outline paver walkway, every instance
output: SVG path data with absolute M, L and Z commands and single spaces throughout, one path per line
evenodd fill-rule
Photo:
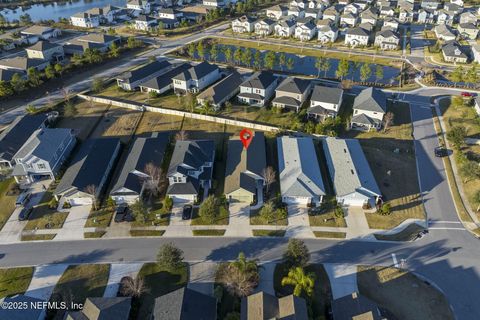
M 43 300 L 48 301 L 51 295 L 56 284 L 68 266 L 68 264 L 55 264 L 51 265 L 47 265 L 37 266 L 34 271 L 32 279 L 28 288 L 25 293 L 25 295 Z
M 208 295 L 213 296 L 214 288 L 215 276 L 216 270 L 218 265 L 213 262 L 206 261 L 204 262 L 191 263 L 189 267 L 190 267 L 189 281 L 187 287 L 191 289 Z
M 68 215 L 61 229 L 57 234 L 54 240 L 77 240 L 84 239 L 84 227 L 91 209 L 91 205 L 86 205 L 82 206 L 73 206 L 70 210 Z
M 337 264 L 324 264 L 324 267 L 328 275 L 332 289 L 332 293 L 333 299 L 337 299 L 350 294 L 358 291 L 357 282 L 357 265 Z
M 313 238 L 315 237 L 309 225 L 308 210 L 307 208 L 295 205 L 288 205 L 288 225 L 285 237 L 302 238 Z
M 274 288 L 274 272 L 276 263 L 265 263 L 261 265 L 260 272 L 260 281 L 256 289 L 255 288 L 255 292 L 258 292 L 263 291 L 272 295 L 275 295 Z
M 245 203 L 238 202 L 234 202 L 229 205 L 229 209 L 230 215 L 229 220 L 229 224 L 225 232 L 225 236 L 236 237 L 251 237 L 252 235 L 250 223 L 250 208 L 249 204 Z
M 116 297 L 121 279 L 126 276 L 131 276 L 129 277 L 135 278 L 142 267 L 143 263 L 112 263 L 110 267 L 109 277 L 105 291 L 103 297 Z

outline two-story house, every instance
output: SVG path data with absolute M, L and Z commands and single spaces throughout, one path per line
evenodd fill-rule
M 47 40 L 51 38 L 55 38 L 59 37 L 62 33 L 60 29 L 44 26 L 34 25 L 25 29 L 20 32 L 21 37 L 34 37 L 38 39 L 37 41 L 40 40 Z M 28 43 L 33 43 L 29 41 Z
M 461 63 L 467 63 L 468 59 L 468 57 L 461 45 L 458 42 L 454 41 L 448 41 L 442 48 L 442 53 L 443 57 L 446 62 Z
M 135 29 L 137 30 L 146 31 L 150 31 L 156 29 L 158 26 L 158 20 L 155 18 L 147 15 L 141 14 L 134 19 L 135 25 Z
M 459 23 L 463 24 L 464 23 L 471 23 L 475 25 L 477 25 L 478 20 L 477 16 L 473 13 L 469 11 L 468 11 L 461 13 L 459 16 Z
M 343 27 L 355 27 L 357 23 L 358 19 L 357 16 L 351 13 L 345 13 L 340 16 L 340 25 Z
M 339 11 L 334 7 L 336 6 L 332 6 L 325 9 L 325 11 L 323 13 L 323 18 L 324 20 L 328 19 L 332 21 L 333 24 L 337 24 L 339 21 L 339 15 L 340 17 Z
M 274 27 L 275 36 L 280 37 L 286 38 L 290 37 L 294 34 L 295 30 L 295 25 L 296 25 L 295 21 L 291 20 L 281 20 L 276 23 Z
M 390 17 L 384 19 L 382 27 L 382 30 L 389 29 L 394 31 L 398 31 L 399 26 L 399 22 L 394 18 Z
M 322 14 L 320 10 L 315 8 L 308 8 L 306 9 L 305 10 L 305 17 L 307 18 L 320 19 L 322 16 Z
M 100 24 L 100 18 L 99 16 L 95 14 L 91 14 L 87 12 L 83 12 L 72 15 L 70 19 L 73 26 L 88 28 L 95 28 L 99 26 Z
M 212 140 L 194 140 L 190 141 L 177 141 L 174 148 L 167 174 L 169 182 L 169 186 L 167 190 L 167 195 L 175 202 L 193 202 L 197 200 L 199 192 L 203 189 L 205 195 L 212 186 L 212 176 L 215 157 L 215 142 Z
M 129 9 L 133 10 L 133 15 L 137 16 L 140 14 L 150 14 L 151 10 L 151 4 L 149 0 L 131 0 L 127 2 L 127 9 Z
M 451 41 L 456 39 L 456 36 L 453 31 L 447 25 L 443 24 L 438 24 L 440 25 L 435 26 L 434 31 L 437 38 L 438 39 L 446 41 Z
M 70 154 L 76 142 L 75 134 L 72 129 L 56 128 L 42 128 L 35 131 L 31 136 L 16 153 L 13 157 L 16 164 L 12 174 L 18 183 L 23 182 L 30 183 L 41 177 L 47 177 L 51 179 L 55 179 L 62 165 Z
M 272 102 L 272 105 L 277 108 L 298 112 L 301 107 L 308 97 L 311 91 L 311 82 L 310 80 L 293 77 L 289 77 L 282 81 L 275 91 L 275 97 Z
M 378 89 L 371 87 L 362 90 L 359 95 L 355 98 L 353 108 L 353 116 L 351 120 L 350 127 L 353 129 L 364 130 L 379 129 L 382 127 L 383 119 L 387 109 L 386 96 L 384 92 Z
M 266 9 L 266 15 L 268 18 L 275 19 L 279 19 L 283 16 L 287 16 L 288 12 L 288 8 L 284 6 L 280 5 L 276 5 Z
M 346 45 L 354 47 L 359 46 L 366 46 L 369 44 L 370 38 L 370 32 L 360 27 L 355 27 L 357 28 L 352 28 L 348 29 L 345 35 L 345 43 Z
M 338 30 L 335 26 L 325 25 L 327 26 L 318 27 L 317 25 L 318 40 L 319 42 L 324 43 L 335 42 L 338 37 Z
M 27 57 L 33 59 L 42 59 L 48 61 L 54 62 L 59 61 L 64 59 L 64 53 L 63 46 L 53 43 L 46 41 L 39 41 L 34 45 L 26 49 Z
M 311 118 L 323 121 L 326 117 L 336 117 L 339 111 L 343 98 L 343 90 L 339 88 L 320 86 L 321 85 L 316 85 L 313 90 L 312 95 L 310 101 L 310 105 L 307 111 L 307 115 Z
M 181 73 L 172 78 L 174 91 L 176 93 L 182 93 L 191 92 L 196 93 L 202 90 L 216 81 L 220 79 L 221 75 L 218 66 L 208 63 L 206 61 L 196 65 Z
M 376 8 L 372 7 L 371 7 L 360 13 L 361 23 L 371 23 L 372 25 L 376 25 L 378 18 L 378 12 Z
M 433 9 L 421 9 L 418 11 L 417 18 L 417 22 L 421 24 L 433 24 L 436 18 L 436 17 L 435 13 Z
M 155 61 L 126 72 L 117 77 L 117 85 L 124 90 L 130 91 L 138 89 L 143 83 L 151 79 L 159 76 L 165 73 L 172 68 L 172 64 L 165 60 L 160 61 Z
M 384 50 L 394 50 L 398 49 L 400 41 L 400 37 L 398 33 L 394 31 L 388 29 L 386 30 L 380 31 L 376 33 L 374 45 Z
M 256 34 L 262 36 L 267 36 L 273 33 L 275 22 L 276 21 L 266 18 L 268 19 L 262 19 L 257 21 L 254 26 Z
M 232 31 L 238 33 L 250 33 L 254 31 L 254 27 L 255 19 L 244 15 L 245 16 L 243 16 L 232 21 Z
M 478 27 L 472 23 L 462 23 L 458 24 L 457 29 L 459 33 L 463 38 L 473 40 L 477 39 L 479 31 Z
M 275 91 L 277 84 L 278 78 L 270 72 L 266 71 L 262 71 L 256 73 L 240 85 L 240 92 L 237 97 L 239 102 L 253 106 L 262 107 L 271 99 Z
M 312 21 L 309 22 L 301 25 L 297 25 L 295 29 L 295 38 L 300 40 L 301 41 L 307 41 L 311 40 L 315 36 L 316 30 L 316 26 Z
M 292 16 L 298 18 L 304 18 L 305 16 L 305 11 L 303 8 L 297 7 L 290 7 L 287 12 L 288 16 Z

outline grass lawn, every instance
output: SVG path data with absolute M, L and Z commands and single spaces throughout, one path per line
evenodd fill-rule
M 265 218 L 260 215 L 260 210 L 262 209 L 253 209 L 255 210 L 250 210 L 250 224 L 253 225 L 270 225 L 275 226 L 277 225 L 284 226 L 288 225 L 288 217 L 282 218 L 278 218 L 271 221 L 267 221 Z
M 106 264 L 86 264 L 82 265 L 70 265 L 65 271 L 56 285 L 53 291 L 51 300 L 57 297 L 67 297 L 71 295 L 74 302 L 79 303 L 83 303 L 87 297 L 102 297 L 106 287 L 109 275 L 110 265 Z
M 98 210 L 96 210 L 96 211 L 92 209 L 89 215 L 85 224 L 85 227 L 107 227 L 110 225 L 114 211 L 113 209 L 107 208 L 102 208 Z
M 313 273 L 315 276 L 315 285 L 312 304 L 313 319 L 329 319 L 328 313 L 330 308 L 330 303 L 332 296 L 329 278 L 322 264 L 311 264 L 305 268 L 306 273 Z M 279 297 L 291 294 L 293 293 L 293 287 L 289 286 L 285 287 L 281 286 L 281 279 L 288 274 L 288 270 L 285 264 L 281 263 L 276 265 L 274 273 L 274 290 Z
M 140 220 L 136 220 L 132 222 L 132 227 L 156 226 L 168 226 L 170 218 L 170 213 L 165 210 L 161 201 L 155 201 L 152 206 L 145 221 Z M 159 218 L 156 216 L 159 215 Z
M 68 215 L 68 213 L 64 212 L 58 212 L 49 208 L 49 201 L 53 198 L 52 187 L 49 190 L 45 192 L 39 204 L 35 206 L 29 218 L 24 230 L 47 229 L 48 224 L 50 224 L 50 229 L 57 229 L 62 227 L 64 222 Z
M 136 132 L 137 135 L 147 133 L 161 131 L 175 131 L 180 130 L 182 123 L 182 117 L 176 116 L 166 115 L 158 113 L 152 112 L 145 112 L 143 117 L 138 126 Z
M 445 128 L 448 133 L 452 127 L 459 126 L 464 126 L 467 130 L 467 136 L 470 138 L 480 138 L 480 121 L 478 121 L 478 116 L 472 107 L 464 105 L 456 105 L 450 102 L 450 99 L 443 99 L 440 103 L 440 107 L 446 128 Z M 479 203 L 475 202 L 474 196 L 480 189 L 480 179 L 470 179 L 467 181 L 462 177 L 463 190 L 471 207 L 475 210 L 478 207 Z M 461 152 L 469 159 L 478 162 L 480 158 L 480 145 L 466 145 L 461 148 Z M 455 157 L 458 169 L 460 169 L 461 165 L 458 160 L 458 156 Z M 453 150 L 456 156 L 458 151 Z
M 309 214 L 309 220 L 310 226 L 338 227 L 347 227 L 347 225 L 344 217 L 335 217 L 336 200 L 334 196 L 330 196 L 325 199 L 321 208 L 325 211 L 320 211 L 320 213 L 315 215 Z
M 165 230 L 130 230 L 130 235 L 133 237 L 157 237 L 162 236 L 165 232 Z
M 194 236 L 222 236 L 225 234 L 226 230 L 224 229 L 207 229 L 203 230 L 194 230 L 192 231 Z
M 426 283 L 412 274 L 399 269 L 388 267 L 374 267 L 358 266 L 357 280 L 359 292 L 374 301 L 380 306 L 389 310 L 397 319 L 426 320 L 446 320 L 455 319 L 449 307 L 449 304 L 445 297 L 431 285 Z
M 106 231 L 97 231 L 93 232 L 84 232 L 84 237 L 85 239 L 94 238 L 102 238 L 106 233 Z
M 172 272 L 162 268 L 156 263 L 145 263 L 138 274 L 139 277 L 143 277 L 147 291 L 141 296 L 140 307 L 138 312 L 137 319 L 149 319 L 150 314 L 153 307 L 155 298 L 163 295 L 180 288 L 186 285 L 188 280 L 188 267 L 185 263 L 184 267 Z
M 419 194 L 419 188 L 414 149 L 411 133 L 412 129 L 409 106 L 405 103 L 389 104 L 387 109 L 394 113 L 394 124 L 384 132 L 364 132 L 351 130 L 346 133 L 345 137 L 359 139 L 364 152 L 385 201 L 391 204 L 391 214 L 387 216 L 382 216 L 375 213 L 367 213 L 366 215 L 370 228 L 387 229 L 392 228 L 409 218 L 424 219 L 425 215 L 422 200 Z
M 0 231 L 8 220 L 15 209 L 15 203 L 17 195 L 9 195 L 5 194 L 16 184 L 13 178 L 11 178 L 0 182 Z
M 426 229 L 415 223 L 413 223 L 408 226 L 404 229 L 398 233 L 385 235 L 381 234 L 374 234 L 375 238 L 379 240 L 396 241 L 411 241 L 417 236 L 419 232 L 420 232 Z
M 229 221 L 229 212 L 227 208 L 222 206 L 220 209 L 220 213 L 216 219 L 212 222 L 199 216 L 199 210 L 198 208 L 194 208 L 191 221 L 191 225 L 228 225 Z
M 11 296 L 18 294 L 23 294 L 27 289 L 30 283 L 34 271 L 34 267 L 21 267 L 19 268 L 5 268 L 0 269 L 0 298 Z
M 344 232 L 338 232 L 320 231 L 313 231 L 315 237 L 320 238 L 330 238 L 345 239 L 346 237 L 346 233 Z
M 47 240 L 51 240 L 55 238 L 56 234 L 38 234 L 36 235 L 22 235 L 21 237 L 21 241 L 34 241 Z
M 254 229 L 253 231 L 252 229 L 253 236 L 273 237 L 282 237 L 285 235 L 286 231 L 284 230 L 268 230 Z
M 117 107 L 110 107 L 96 127 L 91 136 L 96 138 L 105 137 L 116 137 L 120 138 L 123 143 L 128 143 L 131 137 L 135 132 L 137 125 L 141 118 L 141 112 L 125 108 Z

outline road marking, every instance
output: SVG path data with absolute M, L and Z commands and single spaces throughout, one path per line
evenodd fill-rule
M 461 228 L 447 227 L 430 227 L 429 230 L 457 230 L 466 231 L 466 229 L 465 228 Z
M 398 262 L 395 254 L 393 252 L 391 255 L 393 260 L 394 266 L 397 267 L 398 267 Z

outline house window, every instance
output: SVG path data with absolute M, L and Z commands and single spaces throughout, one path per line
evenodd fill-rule
M 39 164 L 37 164 L 38 169 L 43 170 L 47 169 L 46 168 L 45 164 L 41 163 Z

